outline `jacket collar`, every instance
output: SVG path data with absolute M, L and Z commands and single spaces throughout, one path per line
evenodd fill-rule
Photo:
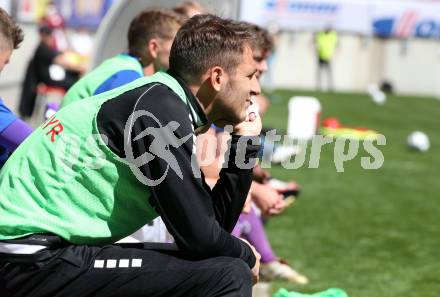
M 202 108 L 198 102 L 194 94 L 192 93 L 187 84 L 181 77 L 174 72 L 170 70 L 167 70 L 167 74 L 171 76 L 177 81 L 184 91 L 189 103 L 194 111 L 197 114 L 197 118 L 201 121 L 197 121 L 196 126 L 196 128 L 203 126 L 204 126 L 208 123 L 208 119 Z

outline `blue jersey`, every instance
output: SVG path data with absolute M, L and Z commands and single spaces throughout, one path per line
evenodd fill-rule
M 17 116 L 7 107 L 6 106 L 1 98 L 0 99 L 0 134 L 9 126 L 15 121 L 17 120 Z M 7 159 L 10 153 L 5 146 L 1 143 L 0 144 L 0 168 Z
M 144 74 L 142 66 L 138 59 L 128 54 L 119 54 L 106 60 L 91 72 L 82 78 L 69 89 L 64 98 L 61 107 L 64 107 L 72 103 L 116 88 L 129 83 L 139 78 L 143 77 Z
M 129 83 L 143 76 L 136 71 L 132 70 L 121 70 L 110 77 L 97 88 L 93 95 L 96 95 L 116 88 Z

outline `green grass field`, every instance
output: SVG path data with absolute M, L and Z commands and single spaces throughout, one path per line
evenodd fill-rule
M 345 172 L 338 173 L 333 162 L 334 145 L 329 144 L 323 147 L 319 169 L 309 169 L 307 165 L 295 170 L 287 170 L 279 166 L 272 167 L 271 171 L 274 176 L 284 180 L 295 179 L 304 187 L 301 198 L 282 215 L 269 221 L 267 229 L 270 240 L 278 255 L 288 260 L 295 268 L 310 278 L 310 285 L 298 286 L 282 282 L 273 282 L 272 293 L 281 287 L 306 293 L 316 292 L 332 287 L 342 288 L 352 297 L 440 297 L 440 139 L 438 130 L 440 126 L 440 101 L 429 98 L 390 96 L 385 106 L 376 106 L 367 95 L 359 94 L 320 93 L 298 92 L 280 90 L 272 94 L 274 101 L 264 120 L 265 125 L 276 128 L 284 134 L 287 122 L 287 102 L 292 95 L 314 95 L 320 100 L 323 108 L 322 117 L 337 116 L 343 125 L 371 128 L 385 135 L 388 144 L 380 148 L 384 155 L 385 163 L 379 170 L 364 170 L 361 166 L 360 157 L 369 155 L 361 149 L 359 156 L 345 164 Z M 409 151 L 406 146 L 406 136 L 413 130 L 423 130 L 431 139 L 431 148 L 426 154 Z

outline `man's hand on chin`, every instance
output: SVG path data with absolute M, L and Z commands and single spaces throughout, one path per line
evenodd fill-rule
M 259 109 L 257 103 L 253 102 L 252 103 L 247 110 L 246 120 L 234 126 L 234 133 L 244 136 L 256 136 L 260 135 L 262 127 L 262 123 L 261 118 L 258 111 Z

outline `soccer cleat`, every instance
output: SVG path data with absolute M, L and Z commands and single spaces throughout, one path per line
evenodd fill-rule
M 260 277 L 262 281 L 271 281 L 276 279 L 280 280 L 284 280 L 292 283 L 299 284 L 307 284 L 309 281 L 307 277 L 299 273 L 293 269 L 288 265 L 279 260 L 278 260 L 267 263 L 261 264 L 260 269 Z

